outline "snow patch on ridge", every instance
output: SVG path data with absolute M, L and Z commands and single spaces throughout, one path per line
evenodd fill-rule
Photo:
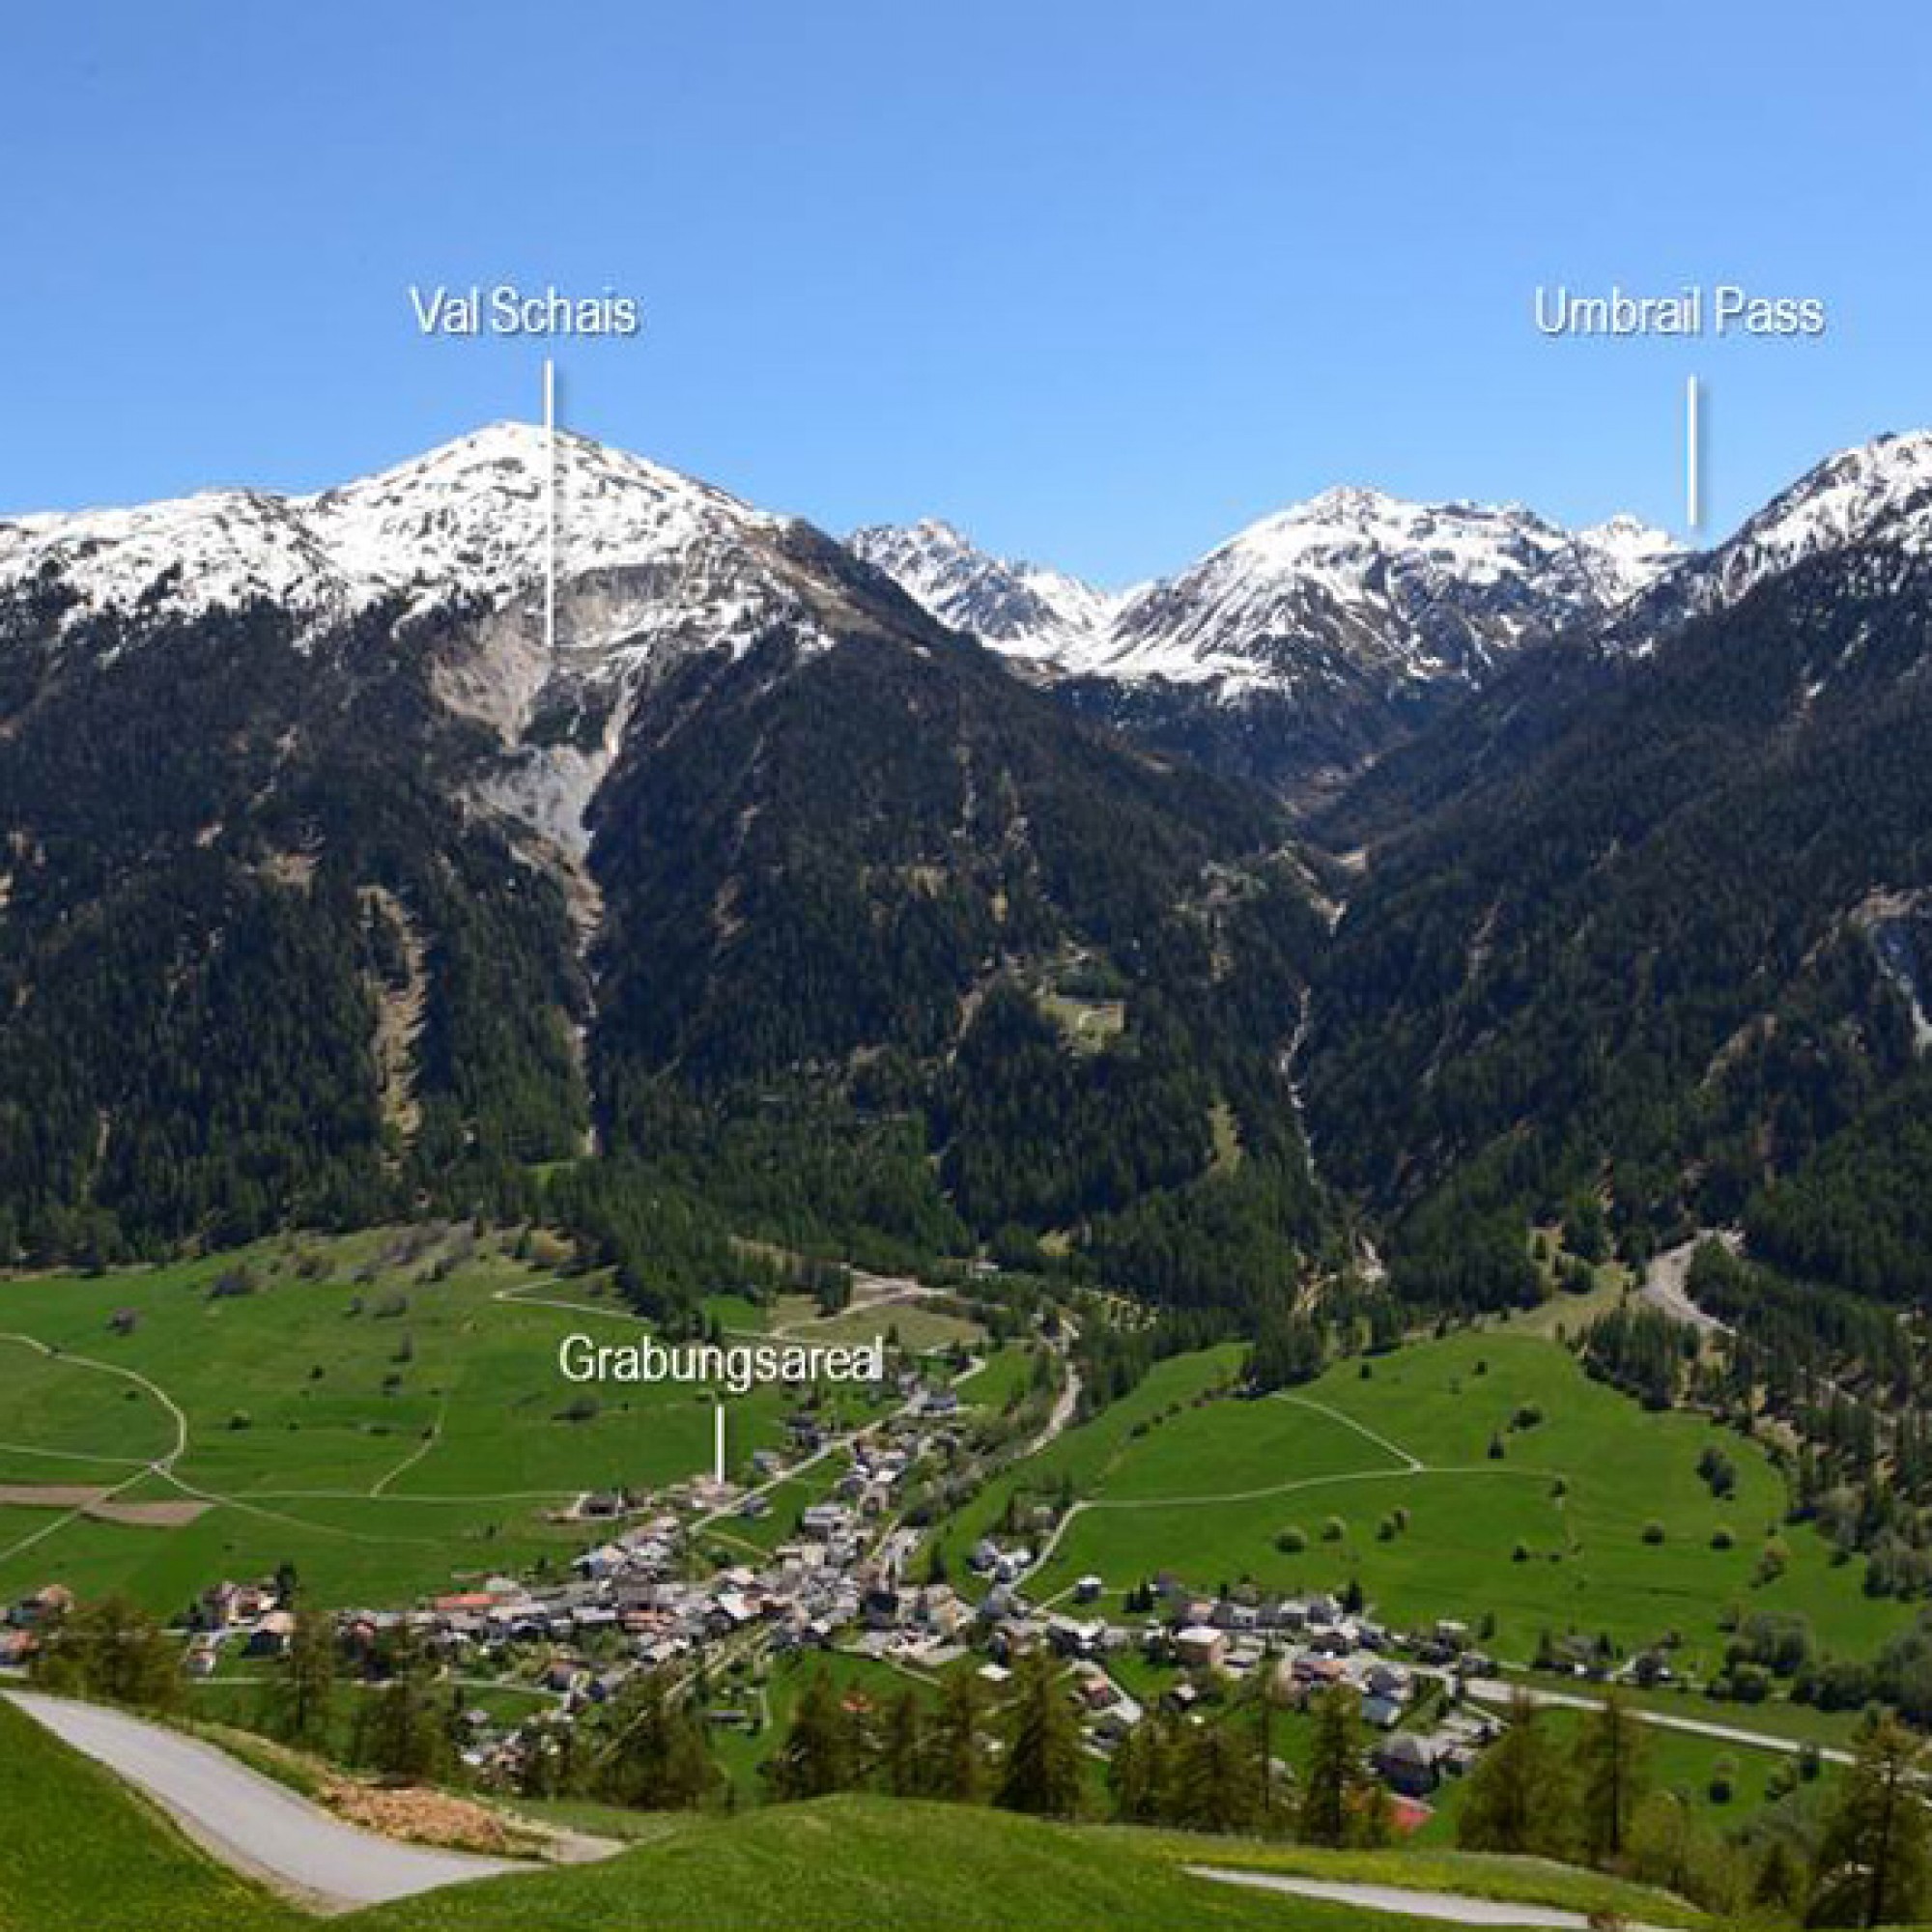
M 111 610 L 175 619 L 265 598 L 302 620 L 334 619 L 394 595 L 412 612 L 463 600 L 533 606 L 544 584 L 553 469 L 549 435 L 537 426 L 500 422 L 382 473 L 315 495 L 285 497 L 255 491 L 216 491 L 137 508 L 32 516 L 0 527 L 0 586 L 50 574 L 79 601 L 76 615 Z M 568 648 L 599 650 L 622 642 L 641 651 L 661 633 L 702 633 L 712 641 L 748 639 L 766 623 L 797 612 L 804 599 L 777 546 L 793 521 L 755 510 L 719 490 L 576 435 L 559 434 L 554 457 L 559 579 L 566 602 L 586 580 L 604 588 L 576 600 L 587 626 L 559 629 Z M 615 583 L 626 575 L 639 579 L 627 596 Z

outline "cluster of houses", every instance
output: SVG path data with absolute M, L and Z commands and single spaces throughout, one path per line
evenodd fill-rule
M 1166 1709 L 1183 1717 L 1203 1714 L 1227 1690 L 1269 1672 L 1277 1703 L 1292 1710 L 1337 1687 L 1355 1691 L 1363 1719 L 1376 1734 L 1373 1754 L 1378 1771 L 1399 1799 L 1425 1801 L 1446 1778 L 1463 1775 L 1500 1729 L 1494 1718 L 1424 1696 L 1448 1677 L 1492 1674 L 1494 1663 L 1469 1647 L 1466 1628 L 1448 1619 L 1425 1633 L 1398 1634 L 1328 1595 L 1202 1597 L 1170 1577 L 1158 1577 L 1145 1592 L 1145 1612 L 1128 1621 L 1113 1621 L 1097 1611 L 1102 1579 L 1081 1578 L 1060 1607 L 1035 1608 L 1012 1583 L 995 1581 L 980 1605 L 974 1635 L 990 1659 L 980 1673 L 996 1684 L 1004 1680 L 1015 1659 L 1041 1645 L 1070 1661 L 1074 1693 L 1095 1748 L 1108 1751 L 1145 1714 L 1109 1663 L 1127 1654 L 1175 1670 L 1160 1699 Z M 995 1577 L 1014 1551 L 981 1546 L 975 1566 Z M 1434 1714 L 1425 1723 L 1415 1714 L 1426 1702 Z
M 1104 1613 L 1104 1579 L 1087 1576 L 1047 1605 L 1035 1605 L 1022 1587 L 1039 1558 L 1025 1538 L 983 1538 L 967 1559 L 983 1590 L 976 1604 L 942 1580 L 909 1583 L 920 1538 L 895 1523 L 912 1474 L 932 1448 L 948 1441 L 956 1393 L 911 1381 L 895 1416 L 837 1443 L 810 1411 L 791 1417 L 786 1452 L 758 1451 L 749 1491 L 703 1476 L 644 1498 L 609 1491 L 579 1497 L 567 1517 L 597 1536 L 560 1577 L 494 1577 L 408 1609 L 344 1612 L 337 1633 L 346 1651 L 377 1658 L 396 1636 L 448 1665 L 452 1675 L 522 1684 L 549 1698 L 549 1721 L 562 1725 L 619 1695 L 634 1674 L 696 1661 L 838 1647 L 931 1671 L 972 1655 L 989 1685 L 1003 1684 L 1019 1659 L 1041 1648 L 1065 1660 L 1092 1747 L 1107 1753 L 1147 1715 L 1122 1679 L 1148 1685 L 1147 1663 L 1162 1667 L 1160 1701 L 1182 1718 L 1203 1713 L 1228 1688 L 1262 1677 L 1283 1706 L 1297 1707 L 1335 1686 L 1357 1692 L 1379 1774 L 1399 1799 L 1420 1806 L 1445 1778 L 1463 1774 L 1497 1732 L 1497 1720 L 1431 1694 L 1444 1679 L 1493 1672 L 1463 1626 L 1445 1620 L 1425 1633 L 1398 1635 L 1332 1595 L 1274 1596 L 1247 1589 L 1209 1598 L 1164 1573 L 1130 1595 L 1123 1619 Z M 288 1647 L 295 1621 L 272 1582 L 220 1582 L 202 1593 L 190 1615 L 185 1668 L 211 1676 L 224 1648 L 271 1659 Z M 775 1489 L 797 1461 L 836 1448 L 849 1462 L 783 1540 L 761 1551 Z M 0 1664 L 26 1662 L 39 1631 L 72 1605 L 56 1585 L 13 1606 L 0 1630 Z M 467 1758 L 478 1772 L 514 1771 L 529 1736 L 480 1710 L 469 1714 Z M 693 1557 L 697 1542 L 736 1541 L 746 1559 L 715 1570 Z M 706 1715 L 717 1723 L 752 1722 L 746 1707 L 727 1702 Z
M 42 1641 L 42 1633 L 62 1621 L 74 1606 L 73 1594 L 62 1584 L 51 1583 L 10 1605 L 0 1625 L 0 1668 L 24 1668 Z
M 274 1659 L 285 1653 L 296 1630 L 294 1612 L 282 1603 L 278 1588 L 272 1581 L 242 1582 L 224 1580 L 203 1591 L 192 1607 L 184 1666 L 190 1678 L 206 1678 L 214 1675 L 223 1647 L 239 1646 L 246 1657 Z

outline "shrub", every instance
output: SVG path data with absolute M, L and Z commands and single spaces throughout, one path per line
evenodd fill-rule
M 1305 1531 L 1298 1526 L 1291 1525 L 1281 1530 L 1275 1538 L 1275 1548 L 1283 1554 L 1298 1554 L 1308 1548 L 1308 1539 Z
M 1664 1524 L 1660 1520 L 1652 1519 L 1644 1524 L 1641 1534 L 1643 1543 L 1649 1546 L 1662 1545 L 1665 1540 L 1666 1533 Z
M 1324 1542 L 1341 1542 L 1347 1536 L 1348 1526 L 1346 1520 L 1338 1516 L 1331 1516 L 1325 1520 L 1321 1534 Z

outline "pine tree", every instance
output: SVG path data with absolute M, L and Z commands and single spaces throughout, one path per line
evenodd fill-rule
M 1467 1792 L 1458 1819 L 1458 1843 L 1465 1849 L 1562 1857 L 1572 1842 L 1574 1801 L 1567 1768 L 1543 1730 L 1537 1708 L 1521 1694 L 1513 1701 L 1506 1730 L 1501 1739 L 1487 1749 L 1470 1776 Z
M 1273 1826 L 1276 1798 L 1275 1784 L 1274 1723 L 1278 1691 L 1278 1663 L 1271 1647 L 1254 1677 L 1250 1697 L 1256 1713 L 1256 1748 L 1259 1811 L 1263 1826 Z
M 1785 1834 L 1774 1833 L 1765 1845 L 1751 1881 L 1750 1896 L 1752 1902 L 1784 1916 L 1795 1917 L 1802 1911 L 1804 1902 L 1805 1875 L 1801 1861 Z
M 1082 1782 L 1082 1745 L 1077 1720 L 1064 1691 L 1056 1662 L 1044 1652 L 1034 1652 L 1023 1661 L 1015 1674 L 1008 1719 L 1007 1756 L 995 1802 L 1004 1808 L 1051 1817 L 1070 1817 L 1079 1810 Z
M 1585 1849 L 1592 1862 L 1606 1863 L 1620 1859 L 1627 1850 L 1633 1820 L 1648 1787 L 1647 1751 L 1641 1725 L 1620 1691 L 1612 1690 L 1583 1726 L 1580 1753 L 1582 1791 L 1581 1818 Z
M 918 1694 L 909 1687 L 893 1699 L 886 1710 L 879 1739 L 879 1775 L 886 1790 L 895 1797 L 918 1796 L 923 1785 L 923 1718 Z
M 1809 1918 L 1813 1923 L 1875 1926 L 1919 1918 L 1926 1903 L 1932 1863 L 1926 1809 L 1916 1788 L 1920 1759 L 1919 1741 L 1889 1715 L 1868 1725 L 1860 1738 L 1856 1761 L 1828 1818 L 1819 1846 Z
M 429 1782 L 441 1767 L 446 1742 L 426 1679 L 410 1669 L 365 1696 L 357 1715 L 355 1756 L 387 1782 L 402 1784 Z
M 130 1599 L 116 1593 L 74 1606 L 48 1636 L 33 1663 L 36 1680 L 58 1691 L 151 1710 L 169 1711 L 180 1702 L 182 1684 L 176 1648 L 156 1619 Z
M 933 1797 L 972 1804 L 983 1796 L 986 1778 L 985 1753 L 983 1741 L 984 1700 L 980 1680 L 970 1671 L 954 1671 L 945 1679 L 931 1727 L 926 1755 L 926 1785 Z
M 292 1744 L 320 1744 L 327 1740 L 334 1709 L 336 1674 L 335 1634 L 331 1618 L 325 1611 L 304 1607 L 296 1611 L 294 1631 L 269 1692 L 269 1725 L 275 1735 Z
M 848 1787 L 855 1777 L 856 1756 L 853 1727 L 827 1674 L 818 1669 L 807 1684 L 779 1754 L 765 1768 L 778 1800 L 810 1800 Z
M 1167 1798 L 1172 1741 L 1164 1721 L 1151 1716 L 1132 1727 L 1119 1745 L 1109 1765 L 1108 1780 L 1115 1817 L 1123 1823 L 1146 1824 L 1163 1822 L 1169 1817 Z
M 1188 1830 L 1227 1833 L 1250 1830 L 1258 1821 L 1263 1810 L 1263 1789 L 1254 1736 L 1245 1724 L 1219 1722 L 1194 1727 L 1183 1736 L 1177 1752 L 1169 1809 L 1171 1821 Z
M 1298 1834 L 1307 1842 L 1333 1847 L 1347 1845 L 1355 1834 L 1357 1813 L 1377 1785 L 1366 1762 L 1365 1742 L 1357 1693 L 1346 1686 L 1335 1686 L 1321 1694 L 1314 1703 L 1314 1732 L 1297 1816 Z
M 683 1698 L 674 1695 L 656 1672 L 634 1679 L 615 1714 L 616 1733 L 604 1759 L 600 1782 L 606 1795 L 624 1804 L 650 1810 L 687 1809 L 705 1803 L 718 1779 L 703 1728 Z

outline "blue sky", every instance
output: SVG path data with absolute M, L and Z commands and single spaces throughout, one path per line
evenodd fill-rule
M 639 339 L 560 352 L 571 424 L 829 526 L 943 513 L 990 545 L 1120 582 L 1175 567 L 1260 513 L 1344 480 L 1417 496 L 1523 501 L 1577 523 L 1623 509 L 1681 524 L 1681 388 L 1691 372 L 1709 386 L 1707 521 L 1719 531 L 1824 452 L 1886 429 L 1932 423 L 1932 250 L 1925 247 L 1932 129 L 1932 15 L 1898 0 L 1835 11 L 1789 4 L 1306 7 L 1269 0 L 949 6 L 823 4 L 284 7 L 95 2 L 11 16 L 0 155 L 11 186 L 0 339 L 0 511 L 137 499 L 224 482 L 312 488 L 384 465 L 495 417 L 536 412 L 538 348 L 419 340 L 407 285 L 517 280 L 639 294 L 649 315 Z M 1833 329 L 1816 343 L 1614 345 L 1541 341 L 1528 321 L 1538 282 L 1664 290 L 1690 278 L 1829 299 Z

